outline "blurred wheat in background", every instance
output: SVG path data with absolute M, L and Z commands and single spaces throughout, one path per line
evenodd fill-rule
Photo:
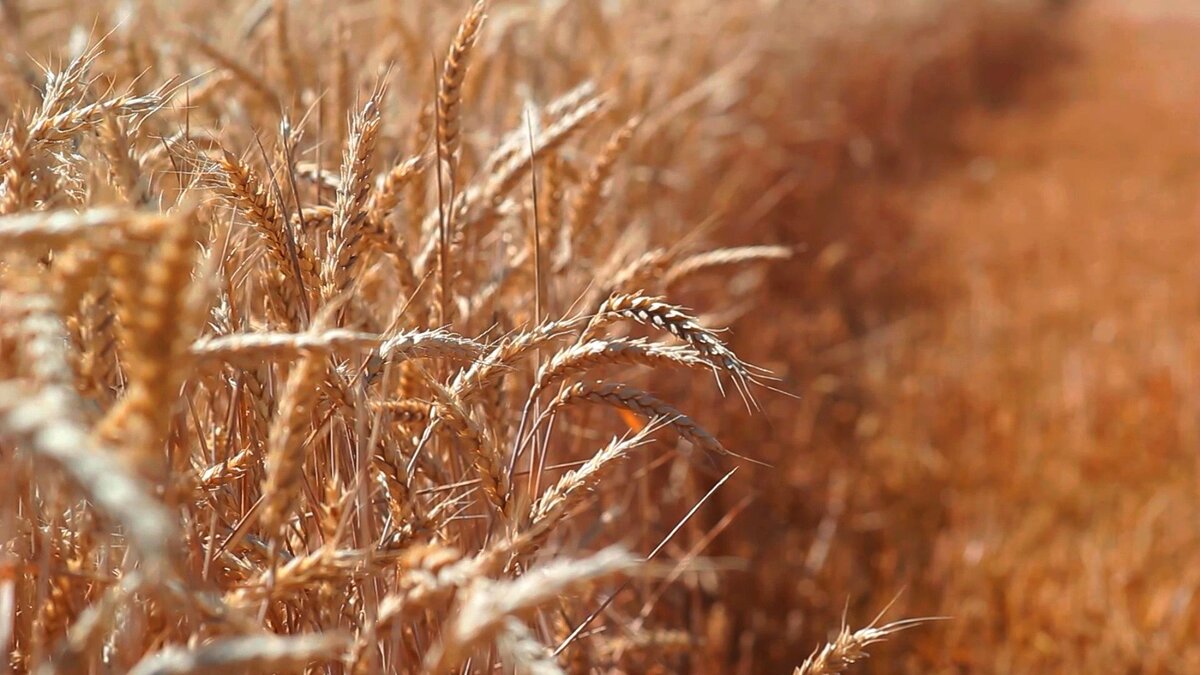
M 1072 172 L 1056 163 L 1021 165 L 1046 140 L 1073 149 L 1069 128 L 1108 134 L 1111 151 L 1153 175 L 1194 176 L 1190 158 L 1160 164 L 1097 122 L 1095 101 L 1117 105 L 1116 87 L 1062 91 L 1060 72 L 1079 72 L 1080 39 L 1135 48 L 1140 36 L 1111 31 L 1105 11 L 1037 0 L 462 0 L 8 1 L 0 4 L 0 631 L 5 664 L 15 672 L 643 673 L 1054 672 L 1073 668 L 1188 672 L 1200 665 L 1194 573 L 1169 573 L 1200 548 L 1195 534 L 1154 535 L 1174 513 L 1194 516 L 1194 393 L 1182 371 L 1196 336 L 1169 333 L 1143 352 L 1128 331 L 1154 331 L 1099 300 L 1073 300 L 1080 278 L 1123 279 L 1123 251 L 1159 251 L 1116 224 L 1080 249 L 1071 209 L 1030 208 L 1064 234 L 1012 234 L 1013 206 Z M 1184 315 L 1196 306 L 1163 294 L 1121 301 Z M 1007 124 L 1025 146 L 1008 145 L 979 130 Z M 1055 261 L 1018 262 L 1045 237 Z

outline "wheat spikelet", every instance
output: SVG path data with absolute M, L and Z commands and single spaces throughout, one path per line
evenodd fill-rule
M 445 59 L 437 97 L 438 116 L 437 135 L 440 155 L 452 168 L 457 166 L 457 154 L 461 141 L 461 119 L 462 87 L 472 52 L 485 19 L 487 0 L 478 0 L 463 18 Z
M 470 580 L 472 560 L 463 561 L 461 552 L 445 546 L 429 545 L 412 547 L 402 557 L 399 563 L 401 572 L 397 582 L 398 590 L 380 601 L 376 625 L 382 630 L 395 622 L 451 600 L 462 585 Z
M 83 672 L 92 653 L 101 647 L 108 632 L 117 618 L 119 603 L 125 601 L 129 595 L 138 590 L 144 585 L 142 575 L 136 571 L 123 577 L 119 583 L 114 584 L 98 599 L 82 612 L 65 636 L 54 648 L 50 658 L 37 669 L 38 675 L 52 675 L 56 673 L 68 673 Z
M 35 120 L 28 131 L 28 143 L 35 146 L 53 143 L 62 143 L 83 132 L 95 128 L 104 119 L 109 116 L 127 117 L 150 112 L 163 104 L 162 96 L 158 94 L 139 96 L 125 94 L 108 100 L 71 108 L 54 115 Z
M 250 471 L 252 464 L 258 457 L 256 450 L 246 449 L 217 464 L 198 470 L 199 478 L 198 477 L 199 488 L 203 490 L 214 490 L 244 476 Z
M 663 424 L 669 424 L 671 420 L 651 421 L 638 432 L 624 438 L 615 438 L 597 452 L 580 467 L 563 475 L 556 484 L 552 486 L 536 500 L 530 509 L 529 522 L 520 545 L 513 547 L 520 551 L 538 545 L 554 528 L 556 524 L 578 506 L 584 497 L 598 485 L 615 461 L 624 457 L 631 451 L 647 443 L 654 432 Z
M 295 178 L 299 181 L 310 183 L 321 188 L 335 193 L 342 185 L 342 181 L 339 168 L 320 167 L 316 162 L 304 161 L 297 161 L 294 166 Z M 327 209 L 332 215 L 333 207 L 321 207 Z
M 67 355 L 67 330 L 49 297 L 41 293 L 0 293 L 0 302 L 11 314 L 5 318 L 14 323 L 13 329 L 25 359 L 21 365 L 28 370 L 28 374 L 37 383 L 67 391 L 75 389 L 75 376 Z
M 397 164 L 383 176 L 368 213 L 366 231 L 382 249 L 394 259 L 403 286 L 408 289 L 416 289 L 419 285 L 407 249 L 407 241 L 395 228 L 391 216 L 401 201 L 409 185 L 418 179 L 427 163 L 427 156 L 417 155 Z M 411 203 L 409 207 L 410 212 L 416 209 Z
M 307 587 L 327 582 L 345 580 L 356 574 L 362 574 L 365 561 L 362 552 L 351 550 L 337 550 L 327 546 L 307 555 L 297 556 L 275 569 L 270 569 L 226 596 L 225 602 L 235 609 L 244 609 L 261 602 L 265 597 L 282 598 L 302 591 Z
M 435 673 L 446 672 L 460 663 L 481 643 L 495 639 L 509 618 L 554 599 L 574 586 L 635 569 L 639 561 L 619 548 L 609 548 L 583 559 L 552 562 L 530 571 L 514 581 L 496 582 L 483 579 L 476 580 L 466 592 L 465 597 L 459 600 L 454 622 L 443 632 L 442 643 L 431 649 L 425 660 L 426 670 Z
M 687 368 L 706 367 L 707 363 L 694 348 L 687 346 L 672 346 L 659 344 L 640 339 L 609 338 L 574 344 L 555 354 L 540 370 L 528 398 L 532 400 L 554 383 L 566 377 L 579 374 L 604 365 L 644 365 L 650 367 L 669 365 Z
M 347 329 L 329 329 L 304 333 L 276 333 L 270 332 L 236 333 L 227 335 L 202 337 L 192 344 L 190 350 L 198 361 L 235 362 L 240 361 L 252 363 L 270 360 L 292 360 L 306 352 L 334 353 L 340 351 L 367 350 L 377 346 L 384 340 L 381 336 Z
M 73 602 L 72 584 L 70 577 L 63 575 L 56 575 L 49 580 L 47 596 L 37 611 L 36 615 L 33 620 L 33 629 L 37 635 L 36 639 L 42 643 L 52 642 L 64 634 L 75 613 L 71 606 Z
M 129 134 L 116 115 L 106 115 L 97 129 L 103 151 L 108 161 L 110 178 L 125 202 L 137 205 L 144 205 L 149 201 L 150 195 L 149 186 L 142 172 Z
M 220 165 L 225 178 L 222 188 L 227 197 L 239 208 L 267 244 L 273 269 L 284 277 L 278 285 L 284 312 L 292 328 L 304 327 L 309 309 L 307 294 L 315 289 L 318 280 L 316 267 L 306 250 L 301 247 L 287 228 L 275 199 L 251 167 L 227 151 L 223 151 Z
M 596 96 L 582 101 L 539 134 L 534 137 L 532 149 L 526 148 L 524 152 L 517 151 L 498 166 L 484 185 L 478 201 L 490 214 L 499 205 L 500 199 L 512 191 L 524 178 L 533 165 L 547 154 L 555 151 L 574 135 L 591 122 L 604 110 L 609 100 L 602 96 Z
M 422 171 L 413 175 L 406 185 L 406 209 L 407 215 L 404 234 L 406 240 L 417 242 L 422 233 L 421 228 L 428 214 L 427 200 L 428 184 L 428 171 Z M 430 154 L 429 150 L 435 142 L 435 103 L 426 101 L 420 107 L 410 133 L 407 149 L 411 155 Z
M 81 318 L 82 330 L 86 335 L 79 361 L 80 380 L 86 390 L 107 402 L 110 397 L 116 380 L 117 366 L 116 356 L 117 340 L 111 294 L 98 277 L 91 284 L 92 289 L 78 305 Z
M 668 269 L 672 264 L 677 253 L 663 248 L 656 248 L 645 252 L 635 259 L 619 269 L 612 275 L 612 279 L 608 286 L 610 293 L 627 292 L 638 290 L 655 283 L 664 276 Z
M 617 161 L 624 153 L 641 121 L 641 117 L 635 117 L 614 132 L 596 158 L 570 204 L 567 229 L 563 241 L 564 249 L 560 251 L 559 264 L 560 269 L 569 260 L 572 246 L 577 244 L 583 250 L 594 251 L 594 243 L 597 238 L 592 232 L 592 227 L 600 206 L 603 192 L 611 177 Z
M 515 152 L 488 174 L 488 180 L 481 185 L 473 186 L 460 195 L 449 209 L 452 224 L 457 228 L 468 227 L 483 230 L 495 220 L 505 197 L 524 180 L 535 163 L 547 154 L 555 151 L 600 114 L 606 105 L 604 97 L 594 97 L 584 101 L 533 139 L 533 148 L 523 152 Z M 431 212 L 426 216 L 421 227 L 423 245 L 413 265 L 419 275 L 427 269 L 429 260 L 437 249 L 438 240 L 435 236 L 441 213 Z
M 625 409 L 649 419 L 660 418 L 670 421 L 670 426 L 699 449 L 725 455 L 731 454 L 710 434 L 689 417 L 660 399 L 644 391 L 619 383 L 594 382 L 590 383 L 578 383 L 564 390 L 549 406 L 547 414 L 576 401 L 586 401 L 603 404 Z
M 501 469 L 499 451 L 492 435 L 473 418 L 464 404 L 464 400 L 453 391 L 431 380 L 428 385 L 434 396 L 434 409 L 437 420 L 447 425 L 457 437 L 466 444 L 471 462 L 481 483 L 482 491 L 489 502 L 502 517 L 508 515 L 509 491 L 507 477 Z M 436 426 L 431 422 L 426 428 L 426 435 Z
M 19 115 L 3 138 L 3 146 L 0 150 L 2 161 L 4 194 L 0 206 L 0 214 L 13 214 L 33 204 L 35 187 L 32 179 L 34 172 L 27 130 L 22 119 Z
M 446 358 L 460 360 L 474 360 L 484 351 L 484 346 L 477 342 L 443 330 L 413 331 L 397 333 L 384 339 L 378 349 L 367 361 L 364 372 L 369 380 L 375 379 L 386 365 L 399 363 L 407 359 L 418 358 Z
M 386 221 L 401 202 L 407 186 L 423 172 L 428 163 L 428 155 L 416 155 L 398 163 L 383 176 L 371 208 L 370 219 L 377 221 Z
M 317 399 L 317 386 L 326 370 L 327 357 L 319 352 L 305 352 L 290 374 L 280 399 L 277 412 L 270 425 L 266 463 L 267 473 L 262 489 L 265 499 L 260 518 L 264 531 L 276 536 L 295 509 L 307 453 L 304 445 Z
M 530 675 L 555 675 L 565 673 L 554 658 L 550 650 L 537 639 L 529 628 L 520 620 L 510 617 L 505 619 L 496 639 L 497 649 L 506 666 L 516 672 L 528 673 Z
M 84 49 L 59 72 L 47 72 L 37 116 L 42 119 L 52 117 L 62 112 L 82 95 L 88 76 L 101 52 L 100 45 L 94 44 Z
M 720 267 L 741 265 L 749 263 L 786 260 L 792 258 L 792 249 L 781 246 L 747 246 L 742 247 L 718 249 L 694 255 L 679 261 L 672 265 L 663 279 L 662 284 L 664 288 L 669 288 L 699 273 Z
M 342 164 L 341 183 L 338 189 L 334 215 L 332 236 L 335 243 L 333 256 L 326 260 L 324 295 L 326 299 L 343 293 L 352 281 L 351 273 L 357 260 L 367 252 L 369 243 L 389 240 L 384 222 L 370 219 L 367 212 L 368 197 L 372 187 L 369 178 L 372 168 L 372 161 L 382 121 L 381 110 L 384 89 L 379 87 L 353 120 L 345 156 Z
M 307 352 L 317 352 L 326 354 L 374 351 L 368 363 L 367 374 L 372 377 L 388 363 L 399 363 L 406 359 L 427 358 L 443 358 L 470 360 L 482 353 L 483 346 L 473 340 L 442 330 L 400 332 L 390 336 L 343 329 L 328 329 L 303 333 L 277 333 L 269 332 L 239 333 L 199 338 L 190 347 L 190 352 L 200 362 L 228 362 L 251 363 L 273 360 L 289 360 Z
M 715 371 L 729 373 L 745 396 L 747 384 L 755 382 L 755 376 L 751 369 L 737 357 L 713 331 L 705 327 L 682 309 L 659 298 L 638 293 L 626 294 L 611 295 L 598 309 L 581 336 L 581 340 L 592 337 L 604 326 L 620 318 L 627 318 L 642 324 L 664 330 L 695 348 L 708 362 Z
M 570 90 L 555 99 L 545 106 L 544 113 L 548 119 L 556 119 L 568 114 L 579 107 L 585 100 L 593 98 L 597 91 L 596 83 L 591 80 L 585 80 Z
M 843 672 L 851 665 L 869 656 L 866 647 L 882 641 L 899 632 L 924 623 L 928 619 L 909 619 L 878 626 L 869 626 L 852 632 L 844 625 L 835 639 L 816 651 L 800 666 L 795 669 L 794 675 L 835 675 Z
M 520 155 L 528 152 L 529 134 L 529 126 L 533 127 L 535 137 L 543 134 L 544 121 L 557 122 L 596 98 L 596 86 L 593 81 L 587 80 L 546 104 L 540 112 L 531 107 L 526 109 L 528 125 L 525 120 L 502 136 L 483 164 L 480 173 L 484 175 L 491 175 Z
M 98 437 L 112 443 L 120 438 L 127 458 L 146 476 L 158 483 L 169 467 L 157 453 L 157 444 L 166 434 L 175 401 L 186 373 L 183 367 L 192 333 L 199 330 L 198 307 L 189 306 L 186 291 L 191 282 L 191 274 L 198 248 L 195 213 L 186 213 L 166 219 L 156 256 L 144 272 L 142 288 L 135 289 L 123 316 L 127 371 L 130 381 L 125 395 L 96 430 Z
M 668 654 L 673 652 L 690 650 L 699 646 L 696 636 L 682 630 L 650 630 L 644 628 L 626 637 L 616 638 L 610 642 L 609 647 L 614 651 L 649 650 L 659 654 Z

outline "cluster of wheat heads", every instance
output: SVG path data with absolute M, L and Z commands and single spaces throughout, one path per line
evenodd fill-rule
M 644 371 L 697 370 L 697 385 L 719 386 L 751 403 L 764 373 L 738 358 L 710 322 L 668 299 L 669 292 L 705 275 L 786 259 L 791 251 L 775 246 L 704 250 L 700 236 L 665 241 L 676 228 L 657 228 L 655 159 L 698 90 L 679 86 L 667 106 L 645 111 L 618 90 L 580 79 L 541 102 L 529 95 L 514 109 L 464 113 L 503 98 L 486 92 L 517 66 L 501 45 L 483 59 L 476 52 L 490 7 L 482 1 L 470 7 L 433 63 L 424 63 L 420 36 L 412 30 L 364 63 L 352 62 L 351 29 L 334 26 L 331 83 L 324 89 L 303 39 L 289 36 L 288 2 L 268 3 L 265 71 L 199 32 L 181 30 L 172 50 L 155 50 L 128 34 L 80 46 L 8 105 L 0 166 L 0 466 L 4 474 L 0 506 L 0 637 L 11 669 L 51 672 L 209 672 L 220 668 L 264 672 L 313 667 L 359 672 L 553 672 L 622 667 L 639 670 L 694 647 L 703 626 L 688 610 L 695 593 L 671 591 L 677 579 L 713 573 L 697 557 L 730 519 L 681 541 L 676 536 L 740 461 L 695 416 L 653 394 Z M 419 83 L 406 93 L 396 84 L 401 69 Z M 205 60 L 199 71 L 175 62 Z

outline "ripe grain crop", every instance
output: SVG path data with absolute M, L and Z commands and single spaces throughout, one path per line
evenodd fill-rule
M 767 456 L 758 440 L 796 385 L 793 356 L 753 347 L 756 329 L 727 331 L 727 323 L 769 319 L 778 275 L 800 280 L 831 259 L 821 228 L 796 234 L 790 199 L 854 182 L 835 149 L 881 129 L 853 121 L 855 78 L 823 80 L 811 60 L 871 20 L 880 3 L 721 2 L 330 2 L 277 0 L 273 2 L 0 2 L 0 32 L 8 42 L 0 76 L 0 474 L 0 649 L 15 672 L 727 672 L 802 661 L 814 629 L 756 627 L 723 580 L 746 561 L 705 557 L 753 498 L 733 474 L 753 472 L 782 492 L 805 444 Z M 914 624 L 904 621 L 840 634 L 799 672 L 834 672 L 863 657 L 866 647 Z M 944 20 L 986 26 L 992 2 L 971 13 L 931 0 L 889 10 L 912 32 Z M 790 630 L 777 662 L 754 641 Z M 948 63 L 973 62 L 975 48 L 948 47 Z M 1012 10 L 1016 34 L 1043 9 Z M 828 89 L 815 103 L 796 92 L 811 83 Z M 806 290 L 787 305 L 823 302 Z M 905 243 L 866 248 L 898 256 Z

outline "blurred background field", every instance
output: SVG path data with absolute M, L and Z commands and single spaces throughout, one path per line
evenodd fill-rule
M 946 153 L 891 186 L 911 224 L 911 246 L 935 248 L 926 258 L 899 264 L 905 279 L 925 279 L 945 295 L 931 302 L 904 292 L 887 300 L 906 309 L 842 341 L 819 344 L 797 361 L 813 372 L 793 432 L 811 442 L 789 455 L 789 473 L 799 490 L 767 501 L 762 538 L 731 550 L 754 551 L 773 574 L 745 576 L 767 608 L 760 625 L 804 625 L 815 616 L 792 607 L 824 606 L 824 626 L 836 621 L 847 601 L 859 617 L 897 597 L 894 613 L 953 617 L 906 635 L 891 659 L 872 662 L 876 672 L 1188 672 L 1198 669 L 1196 578 L 1189 570 L 1197 554 L 1196 331 L 1197 173 L 1200 169 L 1200 91 L 1192 74 L 1200 31 L 1195 3 L 1081 2 L 1059 23 L 1057 59 L 1038 64 L 1014 97 L 966 110 L 947 133 Z M 790 277 L 778 286 L 781 306 L 791 297 Z M 793 561 L 773 567 L 772 556 Z M 781 595 L 797 601 L 771 605 Z

